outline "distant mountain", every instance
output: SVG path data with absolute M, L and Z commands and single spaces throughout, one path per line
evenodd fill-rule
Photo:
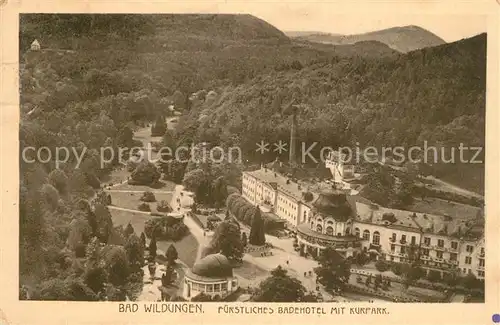
M 395 27 L 377 31 L 361 34 L 349 35 L 327 34 L 308 34 L 294 37 L 296 38 L 313 42 L 332 44 L 337 45 L 348 44 L 352 44 L 363 41 L 378 41 L 387 45 L 393 49 L 403 53 L 423 48 L 445 44 L 446 42 L 438 36 L 427 30 L 417 26 L 405 26 L 403 27 Z
M 285 35 L 292 38 L 299 37 L 301 37 L 313 35 L 320 35 L 322 34 L 327 35 L 340 36 L 343 34 L 338 34 L 326 33 L 318 31 L 284 31 Z

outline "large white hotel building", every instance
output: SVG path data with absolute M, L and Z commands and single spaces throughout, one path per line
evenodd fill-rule
M 353 256 L 357 251 L 363 250 L 388 261 L 403 262 L 408 260 L 408 251 L 419 246 L 422 265 L 427 270 L 432 269 L 442 272 L 458 271 L 463 276 L 471 273 L 480 279 L 484 279 L 485 273 L 484 229 L 484 217 L 472 216 L 452 217 L 385 208 L 374 204 L 356 194 L 354 195 L 341 190 L 332 190 L 316 193 L 309 191 L 287 177 L 270 168 L 263 167 L 258 170 L 244 172 L 242 182 L 242 196 L 253 204 L 272 212 L 280 218 L 286 220 L 289 226 L 296 230 L 301 252 L 316 255 L 327 246 L 334 246 L 338 251 L 346 256 Z

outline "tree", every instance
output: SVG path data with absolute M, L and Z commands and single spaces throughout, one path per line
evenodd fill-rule
M 212 301 L 212 297 L 202 292 L 192 298 L 191 301 L 198 302 L 208 302 Z
M 149 255 L 153 260 L 156 258 L 157 250 L 156 236 L 153 233 L 153 237 L 152 235 L 149 246 Z
M 57 208 L 59 204 L 59 193 L 55 187 L 49 184 L 44 184 L 42 187 L 41 191 L 46 203 L 53 209 Z
M 166 254 L 167 261 L 168 265 L 174 265 L 176 260 L 178 259 L 178 253 L 174 245 L 172 243 L 168 248 Z
M 254 213 L 252 221 L 251 229 L 249 237 L 249 243 L 252 245 L 261 246 L 265 244 L 265 235 L 264 222 L 262 218 L 261 213 L 259 206 L 254 207 Z
M 144 249 L 142 245 L 139 237 L 132 233 L 127 239 L 124 247 L 126 251 L 128 261 L 134 268 L 139 268 L 143 265 L 144 261 Z
M 161 115 L 158 115 L 154 123 L 151 127 L 151 136 L 155 137 L 164 135 L 167 129 L 167 126 L 165 122 L 165 118 L 160 114 Z
M 58 169 L 54 169 L 50 174 L 49 172 L 48 178 L 49 184 L 53 185 L 58 191 L 61 194 L 65 194 L 67 190 L 68 181 L 68 177 L 66 175 L 62 170 Z
M 142 161 L 131 174 L 131 179 L 133 180 L 133 184 L 138 185 L 152 185 L 156 183 L 160 178 L 161 174 L 153 163 L 146 161 Z
M 427 280 L 434 283 L 435 282 L 437 282 L 441 280 L 441 273 L 439 271 L 430 269 L 427 276 Z
M 243 232 L 241 238 L 242 246 L 245 247 L 248 245 L 248 241 L 247 237 L 246 232 Z
M 333 247 L 326 247 L 321 253 L 318 260 L 319 266 L 315 270 L 319 282 L 325 286 L 329 290 L 343 290 L 350 277 L 350 265 Z
M 206 251 L 215 253 L 219 252 L 228 258 L 229 260 L 238 262 L 241 261 L 243 254 L 243 246 L 241 240 L 241 234 L 239 226 L 230 221 L 222 221 L 216 229 L 213 236 L 209 246 L 210 249 Z
M 375 276 L 374 285 L 375 290 L 377 290 L 382 284 L 382 275 L 380 274 L 378 274 Z
M 221 208 L 224 204 L 228 194 L 227 189 L 227 184 L 223 176 L 221 176 L 216 179 L 215 180 L 213 184 L 213 199 L 216 207 Z
M 459 279 L 458 275 L 454 272 L 450 273 L 444 273 L 443 278 L 443 282 L 452 287 L 456 286 L 458 284 L 459 280 Z
M 382 260 L 380 260 L 375 263 L 375 265 L 376 269 L 380 272 L 384 272 L 388 270 L 389 268 L 389 264 Z
M 88 287 L 84 283 L 81 279 L 75 278 L 61 279 L 55 278 L 43 282 L 38 286 L 33 300 L 42 300 L 77 301 L 96 301 L 98 296 Z
M 474 274 L 467 274 L 466 276 L 462 278 L 460 282 L 461 282 L 462 286 L 469 290 L 472 289 L 479 287 L 479 281 L 475 276 Z
M 287 271 L 280 266 L 277 267 L 277 268 L 271 271 L 271 276 L 261 282 L 257 291 L 252 298 L 253 301 L 258 302 L 301 302 L 306 294 L 306 290 L 300 281 L 287 275 Z
M 105 251 L 103 253 L 103 257 L 106 269 L 108 276 L 108 282 L 116 286 L 121 286 L 126 284 L 129 274 L 129 263 L 127 257 L 127 253 L 124 247 L 120 246 L 107 246 Z
M 132 223 L 128 223 L 125 229 L 124 233 L 127 238 L 131 235 L 135 233 L 135 231 L 132 225 L 130 224 Z
M 141 232 L 140 238 L 142 247 L 145 248 L 146 246 L 146 237 L 144 232 Z

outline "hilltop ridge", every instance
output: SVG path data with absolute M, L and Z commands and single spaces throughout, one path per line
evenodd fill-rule
M 308 40 L 308 41 L 338 45 L 352 44 L 363 41 L 378 41 L 387 45 L 391 48 L 400 52 L 405 53 L 422 48 L 435 46 L 445 44 L 445 41 L 433 33 L 419 26 L 409 25 L 410 26 L 393 27 L 381 30 L 359 34 L 346 35 L 332 34 L 312 34 L 294 37 L 297 39 Z

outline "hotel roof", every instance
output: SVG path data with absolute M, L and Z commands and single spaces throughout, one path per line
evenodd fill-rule
M 311 192 L 313 195 L 313 200 L 306 202 L 303 199 L 303 193 L 308 191 L 307 187 L 305 187 L 278 173 L 270 169 L 262 168 L 254 171 L 250 171 L 244 172 L 249 175 L 254 177 L 260 181 L 274 188 L 276 188 L 281 192 L 296 200 L 296 201 L 300 201 L 306 205 L 312 208 L 312 203 L 317 199 L 319 195 L 317 193 Z
M 428 214 L 402 210 L 386 208 L 359 202 L 356 202 L 357 220 L 361 222 L 375 224 L 392 228 L 397 228 L 412 231 L 445 236 L 451 236 L 459 238 L 474 238 L 481 237 L 482 233 L 480 229 L 481 220 L 468 217 L 458 218 L 452 218 L 444 216 Z

